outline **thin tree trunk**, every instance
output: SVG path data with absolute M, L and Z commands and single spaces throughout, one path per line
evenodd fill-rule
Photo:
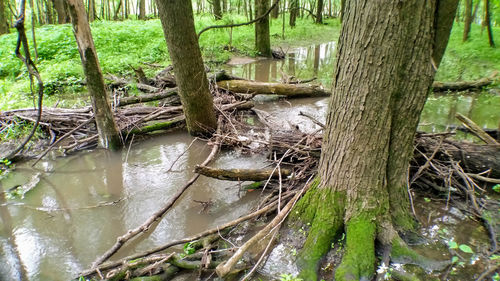
M 255 23 L 255 43 L 257 52 L 262 56 L 268 57 L 272 57 L 270 41 L 269 18 L 269 14 L 267 16 L 260 20 Z M 270 0 L 255 0 L 255 17 L 257 18 L 265 14 L 270 7 Z
M 160 18 L 175 74 L 180 96 L 186 119 L 186 124 L 189 132 L 194 135 L 205 134 L 211 134 L 217 126 L 212 97 L 209 90 L 208 82 L 202 59 L 194 24 L 193 14 L 191 1 L 179 0 L 157 0 Z
M 271 12 L 271 17 L 275 19 L 278 18 L 279 14 L 280 5 L 276 5 L 274 9 Z
M 213 0 L 213 13 L 216 20 L 220 20 L 222 17 L 221 4 L 221 0 Z
M 7 19 L 6 15 L 6 11 L 4 3 L 5 0 L 0 0 L 0 35 L 4 34 L 9 33 L 9 28 Z
M 484 0 L 485 18 L 486 19 L 484 19 L 488 34 L 488 40 L 490 47 L 494 48 L 495 47 L 495 43 L 494 43 L 491 25 L 490 15 L 489 8 L 489 0 Z
M 317 0 L 317 4 L 316 17 L 315 22 L 319 24 L 322 24 L 323 22 L 323 4 L 324 4 L 323 0 Z
M 93 22 L 94 21 L 96 17 L 94 16 L 96 15 L 95 8 L 95 0 L 89 0 L 88 5 L 88 20 L 89 22 Z
M 464 22 L 463 41 L 464 42 L 468 40 L 471 26 L 472 20 L 472 14 L 473 0 L 465 0 Z
M 299 11 L 298 9 L 299 5 L 298 0 L 291 0 L 289 4 L 290 6 L 290 13 L 289 24 L 291 27 L 295 27 L 296 23 L 296 19 Z
M 252 1 L 253 0 L 248 0 L 248 10 L 250 21 L 254 20 L 253 19 Z M 258 0 L 254 0 L 256 1 Z
M 107 149 L 116 150 L 120 149 L 122 145 L 120 136 L 117 129 L 109 103 L 105 85 L 94 44 L 94 43 L 82 0 L 67 0 L 69 10 L 73 27 L 73 30 L 77 44 L 87 82 L 87 88 L 92 102 L 92 106 L 95 118 L 99 136 L 99 142 L 100 146 Z
M 139 14 L 138 18 L 141 20 L 145 20 L 146 18 L 146 0 L 139 0 Z

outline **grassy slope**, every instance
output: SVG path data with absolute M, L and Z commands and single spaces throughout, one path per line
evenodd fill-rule
M 166 65 L 170 62 L 159 20 L 142 21 L 128 20 L 120 22 L 96 22 L 92 24 L 92 30 L 103 72 L 121 75 L 132 75 L 130 65 L 138 66 L 145 62 Z M 53 94 L 46 97 L 46 105 L 50 105 L 61 99 L 60 107 L 86 103 L 85 99 L 81 100 L 78 94 L 70 94 L 79 92 L 83 89 L 79 84 L 83 77 L 80 61 L 70 25 L 51 25 L 37 28 L 37 37 L 39 57 L 37 64 L 48 91 Z M 437 80 L 450 80 L 473 79 L 488 75 L 494 70 L 500 69 L 500 49 L 491 49 L 487 44 L 486 33 L 480 34 L 480 26 L 473 26 L 470 42 L 461 43 L 462 25 L 454 27 L 446 54 L 437 76 Z M 0 110 L 29 106 L 33 104 L 29 94 L 29 85 L 26 73 L 19 59 L 14 56 L 14 52 L 17 35 L 12 33 L 0 37 Z M 314 25 L 310 19 L 298 20 L 296 28 L 292 29 L 286 24 L 286 40 L 281 40 L 282 18 L 272 21 L 271 30 L 273 45 L 286 46 L 308 45 L 314 43 L 332 41 L 337 39 L 340 27 L 339 22 L 335 20 L 327 20 L 328 25 Z M 226 61 L 234 54 L 223 49 L 229 42 L 229 29 L 209 30 L 201 36 L 200 43 L 205 61 L 209 63 L 218 63 Z M 237 48 L 239 54 L 253 56 L 254 35 L 252 26 L 243 26 L 233 30 L 232 45 Z M 204 27 L 215 23 L 210 16 L 198 16 L 195 21 L 198 30 Z M 227 16 L 219 23 L 244 22 L 245 18 L 238 16 Z M 500 42 L 500 29 L 496 27 L 494 36 Z M 151 76 L 157 69 L 145 69 Z M 64 88 L 64 94 L 59 93 L 60 86 L 70 86 Z
M 160 21 L 156 20 L 145 21 L 128 20 L 120 22 L 96 22 L 92 24 L 93 36 L 103 72 L 121 75 L 131 75 L 132 71 L 130 65 L 136 67 L 145 62 L 165 65 L 169 65 L 169 58 Z M 78 81 L 83 80 L 83 73 L 75 42 L 70 25 L 49 25 L 36 28 L 39 58 L 37 65 L 48 91 L 56 93 L 47 97 L 45 104 L 49 105 L 58 100 L 63 100 L 62 106 L 84 103 L 85 101 L 78 100 L 78 95 L 68 95 L 68 93 L 81 91 Z M 29 84 L 25 70 L 20 61 L 15 57 L 14 52 L 17 34 L 13 33 L 0 37 L 0 110 L 30 106 L 32 102 L 29 96 Z M 337 20 L 329 20 L 327 25 L 314 25 L 311 20 L 298 20 L 297 27 L 292 30 L 286 25 L 286 40 L 281 40 L 281 20 L 272 22 L 271 30 L 273 45 L 293 45 L 299 42 L 306 44 L 312 42 L 336 40 L 339 28 Z M 215 29 L 206 32 L 201 36 L 200 43 L 205 61 L 209 63 L 220 63 L 229 59 L 233 54 L 223 49 L 229 42 L 229 29 Z M 232 46 L 237 48 L 239 54 L 253 56 L 254 35 L 252 26 L 244 26 L 233 30 Z M 196 20 L 196 26 L 198 30 L 206 26 L 216 24 L 210 16 L 198 16 Z M 237 16 L 223 18 L 222 23 L 237 22 L 245 22 L 246 18 Z M 65 88 L 65 95 L 58 94 L 59 86 L 71 86 Z M 146 72 L 151 75 L 158 69 L 150 70 L 145 67 Z

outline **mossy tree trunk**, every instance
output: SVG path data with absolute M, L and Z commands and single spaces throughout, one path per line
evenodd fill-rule
M 110 106 L 102 73 L 96 52 L 88 20 L 85 11 L 84 5 L 82 0 L 67 0 L 67 5 L 72 22 L 74 35 L 76 40 L 83 67 L 84 73 L 86 77 L 87 87 L 91 100 L 99 137 L 99 143 L 101 147 L 113 150 L 117 150 L 121 148 L 122 144 L 120 135 L 114 120 Z
M 268 57 L 272 57 L 270 41 L 269 16 L 269 14 L 260 20 L 255 23 L 255 44 L 257 52 L 262 56 Z M 255 18 L 259 18 L 267 12 L 270 7 L 270 0 L 255 0 Z
M 192 7 L 191 1 L 177 0 L 157 0 L 159 14 L 171 59 L 173 65 L 182 105 L 186 119 L 186 124 L 189 132 L 194 135 L 209 134 L 215 130 L 216 126 L 216 119 L 213 104 L 213 100 L 209 90 L 208 80 L 205 72 L 200 50 L 197 36 L 195 31 Z
M 299 254 L 298 262 L 303 280 L 316 280 L 318 260 L 331 248 L 331 244 L 341 233 L 346 233 L 345 255 L 335 273 L 336 280 L 371 280 L 375 271 L 375 239 L 383 246 L 392 246 L 392 257 L 410 253 L 395 231 L 412 231 L 416 225 L 410 212 L 406 181 L 406 174 L 410 159 L 415 131 L 435 74 L 448 40 L 458 0 L 430 1 L 413 0 L 409 1 L 366 1 L 346 0 L 334 76 L 333 93 L 330 102 L 318 174 L 313 186 L 298 203 L 290 221 L 294 221 L 311 224 L 303 250 Z
M 0 35 L 5 34 L 9 32 L 9 30 L 6 12 L 6 0 L 0 0 Z

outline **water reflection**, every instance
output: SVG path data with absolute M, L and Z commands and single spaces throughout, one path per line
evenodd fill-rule
M 171 196 L 179 190 L 193 174 L 194 167 L 205 159 L 209 152 L 204 141 L 195 141 L 190 149 L 186 151 L 193 138 L 184 133 L 173 133 L 139 143 L 120 153 L 112 153 L 102 150 L 42 161 L 34 169 L 28 164 L 22 165 L 0 182 L 5 189 L 24 184 L 32 178 L 37 176 L 36 187 L 26 194 L 24 199 L 5 199 L 5 193 L 0 193 L 0 217 L 1 221 L 0 236 L 0 280 L 68 280 L 72 278 L 111 246 L 119 236 L 141 224 L 168 201 Z M 238 184 L 200 177 L 199 181 L 194 184 L 159 224 L 151 228 L 146 236 L 121 249 L 114 259 L 164 244 L 172 240 L 188 236 L 226 222 L 249 212 L 256 203 L 257 193 L 241 193 Z M 223 153 L 213 166 L 226 167 L 258 167 L 264 165 L 266 161 L 263 155 L 247 158 L 231 153 Z M 201 212 L 202 206 L 192 200 L 212 202 L 211 207 L 205 212 Z M 172 172 L 167 170 L 173 165 Z

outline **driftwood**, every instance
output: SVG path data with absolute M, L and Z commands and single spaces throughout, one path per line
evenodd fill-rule
M 436 81 L 432 83 L 432 88 L 434 92 L 456 91 L 475 90 L 480 89 L 489 85 L 493 83 L 498 72 L 494 72 L 490 77 L 488 77 L 473 81 L 446 82 L 442 82 Z
M 219 169 L 203 166 L 198 165 L 195 169 L 196 173 L 209 177 L 216 178 L 221 180 L 238 181 L 260 181 L 267 180 L 270 178 L 278 179 L 280 177 L 280 173 L 275 169 Z M 281 169 L 281 177 L 285 178 L 286 177 L 291 175 L 291 170 L 287 169 Z
M 304 84 L 300 84 L 292 85 L 294 84 L 271 83 L 258 82 L 245 80 L 228 80 L 226 81 L 217 82 L 217 85 L 221 88 L 238 93 L 248 93 L 264 95 L 279 95 L 286 96 L 290 98 L 303 97 L 322 97 L 329 96 L 330 92 L 321 88 L 322 87 Z

